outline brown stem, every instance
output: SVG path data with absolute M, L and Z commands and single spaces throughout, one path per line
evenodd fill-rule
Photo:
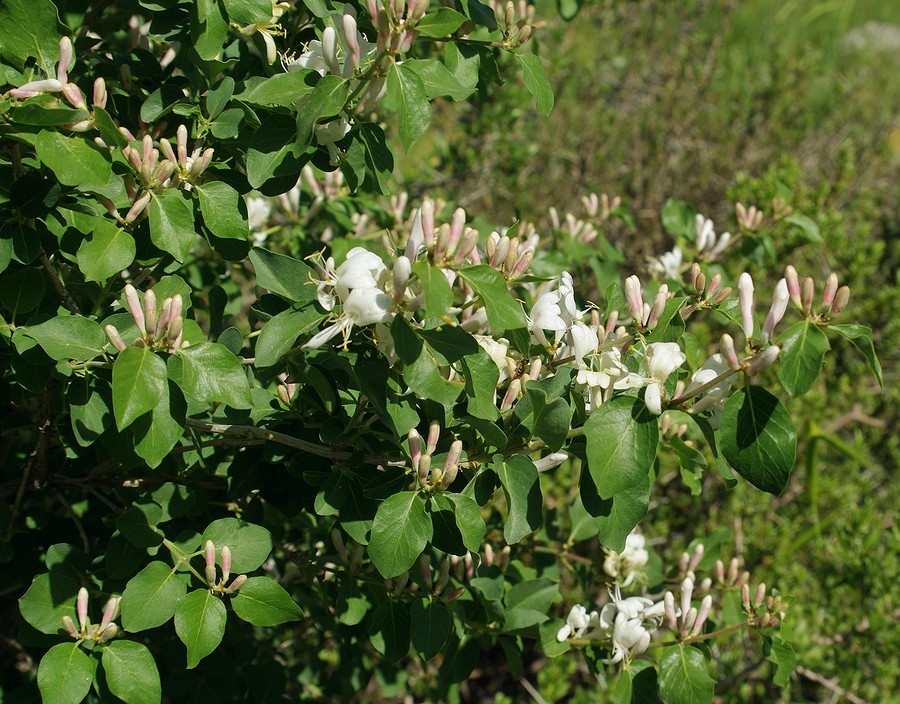
M 68 308 L 73 315 L 81 315 L 80 311 L 66 288 L 58 276 L 44 250 L 42 249 L 39 256 L 39 260 L 66 308 Z

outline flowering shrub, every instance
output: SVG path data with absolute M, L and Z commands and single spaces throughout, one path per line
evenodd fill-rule
M 487 650 L 500 644 L 514 671 L 533 644 L 545 658 L 578 648 L 593 669 L 620 667 L 621 702 L 650 679 L 664 702 L 712 701 L 710 651 L 695 645 L 743 629 L 757 630 L 782 682 L 792 669 L 790 649 L 778 630 L 787 608 L 774 588 L 750 587 L 750 575 L 699 546 L 669 570 L 654 560 L 637 525 L 648 511 L 661 453 L 675 456 L 692 491 L 710 459 L 727 487 L 742 479 L 775 495 L 788 485 L 798 440 L 790 412 L 765 386 L 775 375 L 788 395 L 801 396 L 816 382 L 832 337 L 849 340 L 881 375 L 868 329 L 836 321 L 850 297 L 834 273 L 820 286 L 789 267 L 762 307 L 749 272 L 734 281 L 716 267 L 734 243 L 766 226 L 765 210 L 737 205 L 737 234 L 722 234 L 685 204 L 673 203 L 661 214 L 678 245 L 620 284 L 623 256 L 601 234 L 608 218 L 628 217 L 617 197 L 585 195 L 586 218 L 551 211 L 548 231 L 523 221 L 486 233 L 460 208 L 391 192 L 393 133 L 408 150 L 428 128 L 432 99 L 464 100 L 517 63 L 539 110 L 548 113 L 554 101 L 539 58 L 528 50 L 536 24 L 532 5 L 370 0 L 364 4 L 243 0 L 162 3 L 147 11 L 119 4 L 73 8 L 11 0 L 0 11 L 2 178 L 0 253 L 4 393 L 9 409 L 2 462 L 12 509 L 1 516 L 10 541 L 2 556 L 18 576 L 22 670 L 44 649 L 32 680 L 49 703 L 115 696 L 129 703 L 185 699 L 213 680 L 226 700 L 286 693 L 345 698 L 378 674 L 385 692 L 413 653 L 431 669 L 422 694 L 449 698 Z M 561 575 L 576 542 L 598 539 L 607 551 L 586 587 L 603 605 L 577 604 Z M 548 478 L 578 487 L 571 504 L 551 517 L 543 498 Z M 90 601 L 107 602 L 100 625 L 89 622 Z M 806 223 L 775 205 L 769 218 Z M 700 339 L 687 328 L 699 319 L 712 339 Z M 203 670 L 206 657 L 240 667 Z M 605 266 L 589 273 L 583 261 L 601 257 Z

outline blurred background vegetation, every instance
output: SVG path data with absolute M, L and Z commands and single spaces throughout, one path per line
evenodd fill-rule
M 410 194 L 442 196 L 501 226 L 521 217 L 548 231 L 547 208 L 580 213 L 580 196 L 593 191 L 619 195 L 633 215 L 634 227 L 615 221 L 604 234 L 637 266 L 672 247 L 658 216 L 667 198 L 681 198 L 715 221 L 717 231 L 733 230 L 735 201 L 771 212 L 771 199 L 789 192 L 790 207 L 817 222 L 823 243 L 798 246 L 774 230 L 775 250 L 733 264 L 751 270 L 761 291 L 770 291 L 788 261 L 821 284 L 832 269 L 854 292 L 843 320 L 872 326 L 885 374 L 883 391 L 850 344 L 836 342 L 818 386 L 801 399 L 787 400 L 802 439 L 791 488 L 775 499 L 743 484 L 729 492 L 712 472 L 695 497 L 664 467 L 643 531 L 670 555 L 696 538 L 726 535 L 723 557 L 739 554 L 756 580 L 775 586 L 792 601 L 786 624 L 795 645 L 799 667 L 786 690 L 771 685 L 772 664 L 745 659 L 741 639 L 718 644 L 722 702 L 900 702 L 900 605 L 896 469 L 900 464 L 900 365 L 900 279 L 900 4 L 881 0 L 768 0 L 685 2 L 586 0 L 573 22 L 560 20 L 555 2 L 537 3 L 546 22 L 537 39 L 558 100 L 549 119 L 537 114 L 524 87 L 510 84 L 466 106 L 440 105 L 425 139 L 400 164 Z M 568 657 L 533 663 L 541 701 L 605 701 L 604 687 Z M 522 701 L 526 694 L 520 688 L 493 701 Z M 564 11 L 579 3 L 560 0 Z

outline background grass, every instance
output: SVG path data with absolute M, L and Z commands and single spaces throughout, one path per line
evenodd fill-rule
M 885 374 L 884 391 L 849 345 L 835 342 L 819 384 L 803 398 L 787 401 L 802 439 L 791 487 L 776 499 L 742 485 L 727 493 L 716 476 L 707 476 L 702 496 L 691 497 L 678 481 L 663 481 L 643 530 L 671 555 L 696 539 L 727 529 L 726 556 L 741 554 L 755 580 L 774 585 L 793 602 L 786 623 L 794 638 L 800 668 L 784 691 L 771 684 L 771 665 L 746 658 L 740 639 L 719 645 L 721 702 L 900 701 L 900 606 L 896 467 L 900 465 L 898 359 L 900 344 L 900 180 L 900 4 L 875 1 L 752 0 L 745 2 L 588 2 L 570 24 L 554 18 L 555 4 L 538 3 L 548 24 L 539 33 L 540 49 L 557 94 L 557 105 L 549 119 L 536 114 L 524 88 L 510 85 L 469 107 L 446 105 L 437 109 L 432 130 L 401 166 L 408 183 L 461 204 L 503 225 L 517 216 L 546 225 L 547 208 L 580 212 L 579 196 L 594 190 L 621 195 L 634 215 L 635 228 L 612 224 L 607 232 L 637 266 L 672 246 L 658 219 L 665 200 L 680 197 L 716 221 L 718 231 L 734 228 L 733 202 L 769 206 L 773 197 L 790 190 L 793 210 L 810 216 L 820 227 L 824 243 L 797 248 L 777 241 L 777 257 L 736 263 L 772 280 L 757 287 L 769 291 L 788 260 L 820 283 L 832 269 L 854 290 L 845 318 L 873 327 Z M 604 687 L 577 670 L 570 658 L 538 664 L 537 684 L 544 700 L 604 701 Z M 496 701 L 516 701 L 518 696 L 497 695 Z

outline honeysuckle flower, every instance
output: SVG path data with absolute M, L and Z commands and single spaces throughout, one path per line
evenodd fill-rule
M 768 343 L 775 328 L 785 314 L 790 296 L 786 278 L 782 278 L 776 285 L 771 306 L 761 331 L 760 340 L 763 345 Z
M 351 290 L 343 301 L 341 313 L 333 324 L 320 331 L 301 347 L 305 350 L 318 349 L 340 333 L 344 336 L 343 346 L 347 345 L 349 341 L 349 336 L 354 326 L 364 326 L 375 323 L 385 323 L 390 321 L 392 317 L 391 309 L 392 303 L 391 298 L 378 288 L 361 288 Z
M 650 645 L 651 633 L 644 627 L 644 623 L 640 617 L 632 618 L 625 618 L 623 613 L 616 617 L 612 638 L 612 656 L 609 661 L 610 664 L 616 664 L 631 658 L 646 651 Z
M 504 338 L 495 339 L 489 335 L 473 335 L 481 348 L 486 351 L 498 368 L 500 375 L 498 380 L 498 384 L 503 383 L 509 376 L 509 341 Z
M 651 259 L 649 263 L 649 270 L 659 278 L 666 279 L 678 279 L 683 261 L 683 252 L 676 244 L 671 251 L 665 253 L 658 258 Z
M 336 165 L 340 163 L 342 156 L 336 144 L 350 132 L 351 128 L 350 124 L 346 117 L 341 114 L 338 118 L 315 127 L 315 135 L 318 145 L 327 147 L 329 154 L 329 160 L 332 165 Z
M 577 373 L 575 381 L 577 387 L 583 387 L 586 392 L 585 400 L 586 412 L 594 412 L 607 399 L 614 389 L 623 388 L 620 382 L 628 379 L 628 370 L 621 361 L 621 353 L 618 347 L 611 347 L 591 358 L 590 369 L 580 369 Z
M 733 375 L 724 378 L 710 388 L 703 392 L 691 408 L 689 412 L 698 413 L 709 411 L 718 412 L 723 408 L 734 379 Z M 718 353 L 709 357 L 705 363 L 695 372 L 685 390 L 686 394 L 710 382 L 727 371 L 732 370 L 732 366 L 723 354 Z
M 596 611 L 588 612 L 585 606 L 579 605 L 574 605 L 567 616 L 566 623 L 557 633 L 557 642 L 565 642 L 569 637 L 582 638 L 586 634 L 589 629 L 599 626 L 599 615 Z
M 709 259 L 713 259 L 724 250 L 731 238 L 731 234 L 727 232 L 723 233 L 717 238 L 712 221 L 700 214 L 696 214 L 695 219 L 696 247 L 698 252 L 705 253 Z
M 611 550 L 605 549 L 607 556 L 604 562 L 604 572 L 615 580 L 624 576 L 621 586 L 628 587 L 637 579 L 640 572 L 648 564 L 649 554 L 645 547 L 646 541 L 643 535 L 633 531 L 627 536 L 625 547 L 621 553 L 617 553 Z
M 567 272 L 563 272 L 560 276 L 558 287 L 539 296 L 533 305 L 529 322 L 529 326 L 536 340 L 540 344 L 546 345 L 547 341 L 543 331 L 548 330 L 555 332 L 557 341 L 569 329 L 578 316 L 574 295 L 574 288 L 572 276 Z
M 246 199 L 246 203 L 248 215 L 248 223 L 251 231 L 256 231 L 265 229 L 272 211 L 271 201 L 263 197 L 251 196 Z
M 351 291 L 358 288 L 377 288 L 383 283 L 388 272 L 387 266 L 378 255 L 362 247 L 355 247 L 348 252 L 345 261 L 336 269 L 334 288 L 338 296 L 342 301 L 346 301 Z
M 677 343 L 671 342 L 669 343 L 652 343 L 647 346 L 646 354 L 642 363 L 650 375 L 649 379 L 645 381 L 646 389 L 644 399 L 648 409 L 655 415 L 660 415 L 663 389 L 665 382 L 670 375 L 686 361 L 686 356 Z
M 742 330 L 747 341 L 752 340 L 753 334 L 755 317 L 754 312 L 754 286 L 752 278 L 748 273 L 745 272 L 740 275 L 738 285 L 738 292 L 742 323 Z
M 575 321 L 569 329 L 567 335 L 568 344 L 560 349 L 557 354 L 558 358 L 574 357 L 577 366 L 585 366 L 583 361 L 585 357 L 596 352 L 599 345 L 599 338 L 594 328 L 580 321 Z
M 266 48 L 266 59 L 269 64 L 273 64 L 278 55 L 273 36 L 281 36 L 285 32 L 278 26 L 282 15 L 286 10 L 290 9 L 290 3 L 272 0 L 272 15 L 270 19 L 238 28 L 241 34 L 249 37 L 257 33 L 259 33 L 263 40 Z

